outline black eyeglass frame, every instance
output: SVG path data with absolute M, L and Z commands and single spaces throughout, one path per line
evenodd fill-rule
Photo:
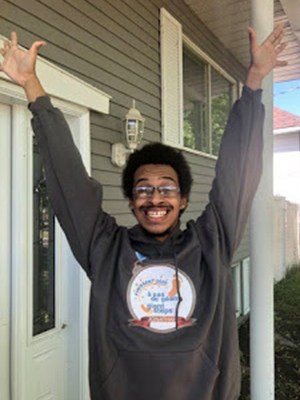
M 163 185 L 161 186 L 140 186 L 133 188 L 132 192 L 133 196 L 135 196 L 139 198 L 151 198 L 154 194 L 155 190 L 157 190 L 158 191 L 160 196 L 164 198 L 172 198 L 176 196 L 180 191 L 180 187 L 176 185 Z M 144 190 L 144 192 L 138 194 L 139 190 Z M 167 195 L 163 192 L 167 190 Z

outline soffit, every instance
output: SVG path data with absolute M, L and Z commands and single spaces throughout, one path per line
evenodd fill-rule
M 239 61 L 247 68 L 250 62 L 249 55 L 249 46 L 247 28 L 250 24 L 251 0 L 213 0 L 209 2 L 206 0 L 184 0 L 185 2 L 210 30 Z M 300 79 L 300 2 L 293 0 L 274 0 L 274 24 L 276 25 L 283 21 L 286 23 L 286 35 L 285 40 L 289 44 L 280 57 L 289 61 L 289 66 L 282 68 L 275 68 L 274 77 L 275 82 Z

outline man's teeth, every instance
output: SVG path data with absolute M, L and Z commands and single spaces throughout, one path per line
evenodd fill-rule
M 148 216 L 155 218 L 157 218 L 165 216 L 167 213 L 167 211 L 148 211 Z

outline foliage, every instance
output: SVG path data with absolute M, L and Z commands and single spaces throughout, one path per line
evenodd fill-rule
M 292 267 L 288 272 L 285 279 L 275 285 L 274 290 L 275 320 L 275 332 L 277 340 L 275 342 L 275 388 L 276 400 L 300 400 L 300 384 L 299 380 L 300 372 L 300 279 L 300 265 Z M 240 342 L 242 371 L 242 390 L 240 400 L 250 400 L 250 393 L 249 344 L 249 321 L 246 321 L 239 329 Z
M 227 92 L 213 99 L 212 104 L 212 155 L 218 155 L 221 141 L 222 137 L 224 133 L 230 109 L 230 97 L 228 92 Z
M 204 152 L 209 153 L 208 133 L 207 120 L 208 119 L 207 112 L 207 106 L 205 103 L 197 104 L 200 102 L 195 102 L 192 110 L 184 110 L 184 124 L 183 128 L 184 134 L 184 146 L 190 148 L 199 150 Z M 226 125 L 229 114 L 230 106 L 231 105 L 229 92 L 226 92 L 212 99 L 211 106 L 211 130 L 212 154 L 218 155 L 221 139 L 225 130 Z M 196 109 L 198 106 L 198 113 Z

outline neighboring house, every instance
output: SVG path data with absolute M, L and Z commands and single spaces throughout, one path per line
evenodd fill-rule
M 273 117 L 274 123 L 274 194 L 286 197 L 286 199 L 292 202 L 300 203 L 300 188 L 299 184 L 300 180 L 300 117 L 291 113 L 276 107 L 274 107 L 274 113 Z
M 113 143 L 122 142 L 122 120 L 135 98 L 137 107 L 146 119 L 144 142 L 161 141 L 181 149 L 191 165 L 194 178 L 194 185 L 188 209 L 184 214 L 182 223 L 199 215 L 207 203 L 220 141 L 231 105 L 239 95 L 249 62 L 247 28 L 250 23 L 251 1 L 161 0 L 9 0 L 1 2 L 0 27 L 0 47 L 13 30 L 17 31 L 22 46 L 29 47 L 35 39 L 44 39 L 49 44 L 40 50 L 39 73 L 47 91 L 66 116 L 86 165 L 92 176 L 102 182 L 104 189 L 103 209 L 115 216 L 119 224 L 131 226 L 135 221 L 120 190 L 121 169 L 111 164 L 111 150 Z M 51 217 L 38 150 L 30 129 L 30 119 L 24 94 L 0 72 L 0 217 L 1 221 L 0 238 L 0 400 L 84 400 L 88 399 L 87 368 L 87 331 L 89 286 L 87 280 L 76 264 L 60 230 Z M 233 260 L 237 299 L 237 316 L 249 312 L 249 228 Z M 300 56 L 295 31 L 295 21 L 286 0 L 275 0 L 275 21 L 284 20 L 288 22 L 288 39 L 294 47 L 293 66 L 274 73 L 277 81 L 300 78 Z M 273 15 L 265 15 L 266 19 L 273 20 Z
M 274 107 L 273 119 L 274 133 L 274 193 L 275 197 L 274 208 L 274 221 L 275 225 L 274 234 L 274 257 L 275 279 L 279 280 L 284 277 L 287 267 L 291 265 L 299 260 L 299 231 L 300 181 L 300 117 L 284 110 Z

